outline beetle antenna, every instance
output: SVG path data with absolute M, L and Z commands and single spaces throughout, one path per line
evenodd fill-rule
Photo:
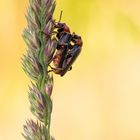
M 61 11 L 58 23 L 60 22 L 62 17 L 63 11 L 61 9 Z

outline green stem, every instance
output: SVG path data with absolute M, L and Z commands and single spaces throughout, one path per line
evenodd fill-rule
M 50 140 L 50 130 L 51 118 L 51 113 L 48 109 L 48 128 L 49 140 Z
M 48 73 L 46 73 L 47 69 L 48 66 L 45 64 L 44 59 L 44 53 L 45 43 L 43 39 L 44 34 L 43 33 L 44 27 L 43 20 L 44 16 L 43 18 L 44 15 L 43 14 L 44 10 L 43 12 L 44 8 L 43 7 L 44 7 L 44 3 L 45 2 L 41 1 L 41 7 L 42 7 L 41 11 L 40 15 L 41 25 L 40 33 L 41 45 L 39 56 L 40 61 L 43 68 L 41 81 L 40 82 L 41 87 L 40 88 L 42 94 L 44 95 L 48 105 L 47 106 L 46 110 L 47 114 L 43 114 L 46 116 L 44 122 L 45 120 L 44 124 L 47 129 L 47 140 L 51 140 L 50 129 L 51 119 L 52 103 L 50 98 L 49 95 L 48 96 L 45 92 L 45 84 L 47 83 Z
M 48 123 L 46 127 L 47 127 L 48 131 L 48 140 L 52 140 L 51 139 L 50 135 L 51 137 L 50 133 L 50 129 L 51 119 L 52 105 L 50 97 L 48 95 L 48 100 L 49 98 L 48 103 L 48 109 L 47 107 L 48 111 L 47 118 L 47 123 Z
M 46 100 L 48 105 L 47 106 L 46 110 L 47 114 L 45 114 L 46 118 L 44 124 L 47 129 L 47 140 L 51 140 L 50 130 L 51 118 L 52 105 L 50 97 L 45 93 L 45 84 L 47 76 L 45 68 L 44 69 L 42 75 L 41 87 L 41 91 L 45 97 Z

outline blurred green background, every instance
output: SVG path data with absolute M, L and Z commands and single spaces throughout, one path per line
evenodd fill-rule
M 140 0 L 88 0 L 84 1 L 78 0 L 57 0 L 57 5 L 55 13 L 55 18 L 58 19 L 61 10 L 63 10 L 63 15 L 62 22 L 66 22 L 71 27 L 71 31 L 76 33 L 82 36 L 84 42 L 83 49 L 81 54 L 73 66 L 73 70 L 69 72 L 62 78 L 56 75 L 54 76 L 55 82 L 53 93 L 53 109 L 51 131 L 56 140 L 140 140 Z M 21 68 L 20 58 L 25 51 L 26 46 L 21 36 L 22 30 L 26 25 L 26 21 L 24 16 L 28 4 L 28 0 L 21 1 L 19 0 L 0 0 L 0 140 L 23 140 L 21 134 L 22 130 L 22 126 L 25 122 L 25 119 L 33 117 L 29 110 L 28 96 L 27 92 L 30 81 Z

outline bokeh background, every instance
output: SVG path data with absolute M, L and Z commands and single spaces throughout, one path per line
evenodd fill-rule
M 73 70 L 67 73 L 65 77 L 62 77 L 55 75 L 55 84 L 53 94 L 53 102 L 54 106 L 53 110 L 52 119 L 51 132 L 56 138 L 56 140 L 140 140 L 140 1 L 138 0 L 78 0 L 57 0 L 57 5 L 55 13 L 55 18 L 58 19 L 61 10 L 63 10 L 63 17 L 62 21 L 66 22 L 71 28 L 71 30 L 82 36 L 84 42 L 83 49 L 81 54 L 73 66 Z M 26 25 L 26 21 L 24 16 L 28 4 L 28 0 L 0 0 L 0 140 L 24 140 L 21 135 L 23 125 L 26 119 L 33 117 L 30 112 L 27 92 L 30 81 L 21 68 L 20 58 L 25 51 L 26 46 L 21 36 L 22 30 Z

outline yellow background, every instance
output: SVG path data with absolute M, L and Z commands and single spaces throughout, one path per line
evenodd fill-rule
M 75 63 L 72 71 L 67 73 L 63 78 L 55 75 L 55 83 L 53 93 L 53 101 L 54 105 L 52 119 L 51 132 L 56 138 L 56 140 L 140 140 L 140 1 L 138 0 L 61 0 L 57 0 L 57 5 L 54 18 L 59 19 L 60 10 L 63 10 L 63 17 L 62 21 L 66 22 L 71 28 L 71 30 L 82 36 L 84 42 L 83 49 L 81 54 Z M 20 58 L 25 51 L 26 46 L 21 36 L 21 32 L 26 25 L 25 14 L 28 1 L 26 0 L 0 0 L 0 140 L 23 140 L 21 135 L 22 129 L 22 125 L 25 123 L 25 119 L 34 117 L 30 114 L 27 94 L 28 86 L 30 82 L 28 78 L 22 70 L 20 60 Z

